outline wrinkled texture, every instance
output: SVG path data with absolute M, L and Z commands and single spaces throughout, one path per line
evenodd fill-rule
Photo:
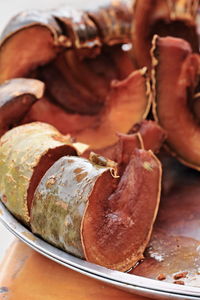
M 132 40 L 134 47 L 134 55 L 139 67 L 147 66 L 150 70 L 151 66 L 151 59 L 150 54 L 151 42 L 154 34 L 157 34 L 162 37 L 167 36 L 171 36 L 183 38 L 189 42 L 195 52 L 199 52 L 199 41 L 197 29 L 197 24 L 198 0 L 136 0 L 134 6 L 134 12 L 132 36 Z
M 110 90 L 106 98 L 106 102 L 102 111 L 98 114 L 93 116 L 76 114 L 72 114 L 65 112 L 59 107 L 51 103 L 44 99 L 35 104 L 25 118 L 23 122 L 26 123 L 29 121 L 40 121 L 50 123 L 63 133 L 69 133 L 79 141 L 88 144 L 93 149 L 99 149 L 115 143 L 118 139 L 116 133 L 119 132 L 126 133 L 131 129 L 134 124 L 139 122 L 145 118 L 149 112 L 150 106 L 149 84 L 146 78 L 146 68 L 132 72 L 126 79 L 119 81 L 112 81 Z
M 152 60 L 154 68 L 152 72 L 153 91 L 154 99 L 154 116 L 155 118 L 167 133 L 167 144 L 170 152 L 182 162 L 187 165 L 200 171 L 200 132 L 199 121 L 194 112 L 193 111 L 193 99 L 198 92 L 199 88 L 200 64 L 200 56 L 197 54 L 192 54 L 190 45 L 185 40 L 168 37 L 162 38 L 155 36 L 153 42 L 152 53 L 153 57 Z

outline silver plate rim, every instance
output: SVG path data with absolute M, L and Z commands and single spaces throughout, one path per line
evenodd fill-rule
M 124 290 L 145 296 L 158 297 L 156 296 L 169 297 L 172 299 L 200 299 L 200 289 L 197 287 L 177 285 L 156 280 L 144 277 L 121 272 L 108 269 L 83 260 L 65 252 L 47 243 L 39 237 L 35 235 L 19 222 L 6 208 L 0 200 L 0 221 L 9 231 L 33 249 L 41 254 L 58 263 L 85 275 L 110 284 Z

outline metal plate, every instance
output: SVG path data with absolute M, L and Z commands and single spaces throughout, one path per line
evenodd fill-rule
M 152 298 L 153 299 L 200 299 L 200 289 L 195 287 L 174 285 L 175 284 L 161 282 L 156 280 L 111 270 L 85 261 L 75 257 L 47 243 L 38 237 L 32 234 L 27 228 L 22 225 L 12 216 L 0 201 L 0 220 L 7 229 L 33 249 L 52 260 L 71 269 L 88 276 L 104 282 L 116 287 L 132 293 Z

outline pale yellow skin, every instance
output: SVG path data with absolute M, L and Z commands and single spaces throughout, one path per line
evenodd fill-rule
M 44 239 L 62 249 L 77 256 L 84 258 L 85 257 L 81 239 L 81 233 L 80 229 L 88 203 L 89 199 L 95 184 L 99 177 L 103 175 L 105 172 L 109 172 L 111 177 L 110 168 L 97 165 L 92 163 L 88 160 L 80 157 L 70 156 L 66 156 L 59 159 L 46 173 L 43 177 L 35 192 L 31 214 L 31 227 L 33 232 L 43 237 Z
M 27 193 L 32 175 L 33 175 L 34 170 L 42 156 L 46 154 L 51 149 L 53 149 L 63 145 L 70 144 L 70 139 L 61 135 L 55 128 L 47 124 L 38 122 L 34 122 L 26 125 L 19 126 L 9 131 L 2 136 L 0 140 L 0 198 L 2 201 L 13 214 L 24 222 L 29 223 L 29 216 L 27 204 Z

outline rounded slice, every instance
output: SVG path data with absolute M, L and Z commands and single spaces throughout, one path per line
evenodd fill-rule
M 28 112 L 33 104 L 40 98 L 42 97 L 44 90 L 44 84 L 39 80 L 20 78 L 9 80 L 0 85 L 0 136 L 6 131 L 12 127 L 20 122 Z
M 194 101 L 199 92 L 200 60 L 200 56 L 197 54 L 192 54 L 190 45 L 185 40 L 168 37 L 162 38 L 155 36 L 153 42 L 152 55 L 153 67 L 152 76 L 154 99 L 154 116 L 167 133 L 167 144 L 171 153 L 177 157 L 180 161 L 189 166 L 198 170 L 200 170 L 200 132 L 199 120 L 194 111 L 195 110 Z
M 33 123 L 16 127 L 3 135 L 0 140 L 0 197 L 2 201 L 14 215 L 25 223 L 29 224 L 29 216 L 31 204 L 34 192 L 37 185 L 44 174 L 53 163 L 61 157 L 65 155 L 76 155 L 77 152 L 70 140 L 70 137 L 61 135 L 55 128 L 47 124 L 39 123 Z
M 151 59 L 150 54 L 151 42 L 154 34 L 158 34 L 160 36 L 172 36 L 182 38 L 186 40 L 191 44 L 194 51 L 198 53 L 199 45 L 197 29 L 197 23 L 198 1 L 186 0 L 181 1 L 179 0 L 136 0 L 134 6 L 133 31 L 132 39 L 134 47 L 134 55 L 139 67 L 147 66 L 147 67 L 151 68 Z
M 149 82 L 147 76 L 147 71 L 145 67 L 143 69 L 132 72 L 127 78 L 121 81 L 112 81 L 111 86 L 106 98 L 103 109 L 98 114 L 91 116 L 88 115 L 72 114 L 65 112 L 59 107 L 51 103 L 44 99 L 33 106 L 29 113 L 24 120 L 24 122 L 33 121 L 40 121 L 49 123 L 53 125 L 63 133 L 69 133 L 75 137 L 81 142 L 84 143 L 89 144 L 92 149 L 100 149 L 114 144 L 118 139 L 116 132 L 126 133 L 131 129 L 133 125 L 145 119 L 149 111 L 151 102 L 149 91 Z
M 160 195 L 161 166 L 157 158 L 153 155 L 151 151 L 139 150 L 133 150 L 129 157 L 125 170 L 120 178 L 116 174 L 116 163 L 97 157 L 95 164 L 94 155 L 92 161 L 77 157 L 63 157 L 52 166 L 46 173 L 39 184 L 34 196 L 33 205 L 31 211 L 31 226 L 34 233 L 38 234 L 51 243 L 77 256 L 84 257 L 89 261 L 109 268 L 123 271 L 127 270 L 143 257 L 144 250 L 149 240 L 155 218 L 157 213 Z

